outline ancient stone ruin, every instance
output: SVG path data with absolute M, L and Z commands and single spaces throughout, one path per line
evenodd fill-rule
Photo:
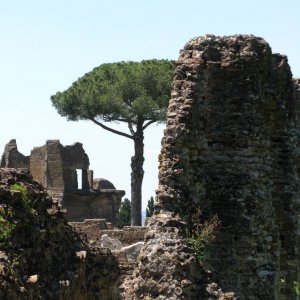
M 270 47 L 263 39 L 249 35 L 239 35 L 223 37 L 207 35 L 193 39 L 184 46 L 176 65 L 161 152 L 159 156 L 159 183 L 155 205 L 155 214 L 147 220 L 147 227 L 128 227 L 121 230 L 108 230 L 105 220 L 95 216 L 82 222 L 71 222 L 72 226 L 68 225 L 56 195 L 62 193 L 70 199 L 71 206 L 93 193 L 98 197 L 105 190 L 115 191 L 112 184 L 104 180 L 93 180 L 88 161 L 81 144 L 64 147 L 57 141 L 48 141 L 45 146 L 34 149 L 28 158 L 19 153 L 14 140 L 7 145 L 1 162 L 0 177 L 0 213 L 7 226 L 16 224 L 11 236 L 0 240 L 0 299 L 123 299 L 250 300 L 296 300 L 300 298 L 295 291 L 299 286 L 299 243 L 300 187 L 299 183 L 300 161 L 300 80 L 293 79 L 286 57 L 272 52 Z M 196 256 L 195 248 L 187 238 L 196 216 L 204 223 L 218 215 L 219 223 L 214 230 L 215 239 L 205 249 L 201 258 Z M 34 177 L 44 184 L 54 197 L 49 197 L 38 183 L 33 180 L 25 169 L 7 169 L 21 167 L 30 168 Z M 21 192 L 13 189 L 11 184 L 20 184 L 27 189 L 28 198 L 25 203 Z M 78 190 L 75 171 L 78 167 L 83 170 L 82 190 Z M 42 170 L 34 167 L 37 160 L 41 162 Z M 195 215 L 201 208 L 201 216 Z
M 220 222 L 214 242 L 205 252 L 204 266 L 213 272 L 215 279 L 225 291 L 234 291 L 240 299 L 298 299 L 291 287 L 299 282 L 299 238 L 300 188 L 299 183 L 300 141 L 299 137 L 300 80 L 293 80 L 286 56 L 272 53 L 270 46 L 261 38 L 240 35 L 224 37 L 209 35 L 192 39 L 186 44 L 177 61 L 167 116 L 167 124 L 164 134 L 160 159 L 159 185 L 156 202 L 156 213 L 176 212 L 185 220 L 189 220 L 197 207 L 201 207 L 203 215 L 208 219 L 217 214 Z
M 118 224 L 118 213 L 120 206 L 122 197 L 126 192 L 116 189 L 113 184 L 106 180 L 101 178 L 93 178 L 93 171 L 89 169 L 89 159 L 80 142 L 69 146 L 62 146 L 58 140 L 48 140 L 44 146 L 40 147 L 35 147 L 31 152 L 30 156 L 25 156 L 18 151 L 16 140 L 12 139 L 5 147 L 0 164 L 1 168 L 28 168 L 35 181 L 40 182 L 52 197 L 67 209 L 67 217 L 69 221 L 84 221 L 84 219 L 98 218 L 102 218 L 114 224 Z M 81 171 L 81 178 L 78 177 L 77 169 Z M 78 187 L 80 181 L 82 186 Z

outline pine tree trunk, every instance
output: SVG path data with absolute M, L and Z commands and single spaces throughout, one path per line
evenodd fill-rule
M 131 176 L 131 226 L 138 226 L 142 225 L 141 223 L 142 219 L 141 214 L 142 192 L 142 185 L 144 173 L 143 167 L 144 159 L 144 144 L 143 142 L 144 138 L 143 131 L 142 127 L 138 127 L 136 134 L 134 138 L 134 155 L 131 159 L 131 167 L 132 171 Z

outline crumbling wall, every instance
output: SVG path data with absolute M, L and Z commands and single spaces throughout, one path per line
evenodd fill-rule
M 48 187 L 47 180 L 46 172 L 47 168 L 47 163 L 46 156 L 47 148 L 45 144 L 44 146 L 40 147 L 34 147 L 31 152 L 30 159 L 30 164 L 29 168 L 30 172 L 35 180 L 39 182 L 46 188 Z
M 19 152 L 17 146 L 16 141 L 17 140 L 13 139 L 6 144 L 0 163 L 0 167 L 3 168 L 7 167 L 8 168 L 13 168 L 17 167 L 24 168 L 29 168 L 29 156 L 25 156 Z
M 103 218 L 112 223 L 116 226 L 119 221 L 119 209 L 121 205 L 121 200 L 125 193 L 124 191 L 120 190 L 92 190 L 88 192 L 66 193 L 64 195 L 63 201 L 63 205 L 67 210 L 67 217 L 69 221 L 82 221 L 85 219 L 92 219 Z
M 46 142 L 45 163 L 45 179 L 46 177 L 45 187 L 50 190 L 59 191 L 63 192 L 65 189 L 64 175 L 63 164 L 63 157 L 62 153 L 63 151 L 63 147 L 58 140 L 49 140 Z
M 212 271 L 223 289 L 235 291 L 241 299 L 296 299 L 297 297 L 287 285 L 298 281 L 299 205 L 299 81 L 293 81 L 290 69 L 285 56 L 277 54 L 272 54 L 270 46 L 261 38 L 240 35 L 224 37 L 208 36 L 195 38 L 186 44 L 177 61 L 167 116 L 167 125 L 162 142 L 162 149 L 160 157 L 159 187 L 157 191 L 156 212 L 165 211 L 176 212 L 186 220 L 190 220 L 196 207 L 201 207 L 204 216 L 209 218 L 217 213 L 220 223 L 214 243 L 205 252 L 204 265 Z M 280 284 L 281 279 L 288 284 Z
M 62 150 L 62 163 L 64 178 L 64 188 L 66 192 L 73 192 L 78 190 L 78 184 L 76 168 L 82 170 L 82 189 L 87 190 L 93 186 L 89 186 L 88 176 L 87 171 L 89 167 L 89 159 L 82 146 L 82 144 L 77 142 L 73 145 L 65 146 Z
M 105 218 L 114 225 L 118 224 L 119 209 L 121 204 L 121 200 L 125 193 L 123 190 L 116 190 L 112 183 L 105 179 L 93 179 L 93 171 L 89 169 L 89 159 L 83 148 L 81 143 L 76 143 L 65 147 L 61 145 L 59 140 L 48 140 L 44 146 L 33 148 L 30 156 L 25 156 L 18 152 L 16 140 L 11 140 L 5 147 L 1 162 L 1 166 L 5 167 L 24 168 L 28 168 L 34 179 L 42 184 L 48 191 L 56 202 L 63 205 L 68 211 L 68 219 L 71 221 L 82 221 L 87 218 Z M 82 171 L 81 181 L 83 186 L 79 188 L 79 180 L 77 172 L 78 169 Z
M 190 246 L 183 234 L 185 228 L 185 224 L 178 215 L 170 212 L 161 212 L 148 219 L 148 228 L 145 237 L 145 241 L 140 251 L 138 258 L 137 264 L 133 270 L 132 274 L 128 274 L 122 278 L 121 285 L 121 292 L 122 299 L 140 299 L 155 300 L 164 299 L 168 300 L 179 299 L 184 299 L 188 300 L 193 299 L 226 300 L 237 300 L 233 292 L 223 292 L 221 288 L 215 283 L 196 258 L 194 251 Z
M 5 147 L 1 162 L 1 167 L 18 168 L 28 168 L 33 176 L 35 180 L 39 181 L 46 188 L 54 192 L 76 192 L 78 189 L 77 169 L 82 170 L 82 189 L 87 191 L 91 188 L 93 188 L 93 175 L 91 170 L 88 170 L 89 166 L 89 159 L 83 148 L 81 143 L 77 143 L 63 147 L 58 140 L 48 140 L 44 146 L 33 148 L 30 156 L 25 156 L 18 151 L 16 142 L 13 138 Z
M 139 242 L 144 241 L 145 234 L 147 233 L 148 227 L 142 226 L 125 226 L 121 229 L 114 229 L 110 228 L 105 219 L 86 219 L 82 222 L 69 222 L 69 224 L 73 226 L 80 235 L 85 235 L 89 241 L 91 241 L 97 244 L 101 244 L 101 236 L 105 234 L 109 236 L 110 238 L 115 239 L 121 242 L 123 246 L 127 246 Z
M 26 169 L 17 169 L 0 168 L 0 215 L 1 219 L 0 226 L 0 298 L 4 300 L 29 299 L 53 299 L 68 300 L 73 299 L 90 300 L 103 299 L 112 300 L 119 299 L 119 282 L 120 272 L 116 257 L 107 249 L 92 246 L 87 244 L 84 238 L 80 237 L 68 223 L 64 215 L 64 211 L 50 198 L 41 185 L 34 181 Z

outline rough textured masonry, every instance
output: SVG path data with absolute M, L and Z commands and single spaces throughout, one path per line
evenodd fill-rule
M 90 300 L 103 299 L 112 300 L 119 299 L 119 281 L 120 271 L 117 260 L 108 249 L 91 246 L 76 233 L 68 223 L 60 206 L 52 200 L 40 184 L 34 181 L 27 169 L 18 169 L 0 168 L 0 289 L 0 299 L 7 300 L 14 300 L 21 299 L 28 300 L 32 299 L 67 300 Z
M 28 168 L 34 180 L 40 182 L 47 190 L 50 195 L 67 209 L 67 217 L 69 221 L 82 221 L 87 218 L 104 218 L 108 221 L 114 224 L 118 224 L 118 212 L 120 207 L 122 196 L 126 193 L 122 190 L 118 190 L 107 180 L 100 178 L 93 178 L 93 171 L 89 169 L 89 159 L 83 148 L 82 144 L 78 142 L 72 145 L 62 146 L 58 140 L 48 140 L 44 146 L 32 148 L 30 156 L 25 156 L 18 151 L 16 140 L 12 139 L 5 147 L 0 164 L 2 168 Z M 77 170 L 81 170 L 81 181 L 78 177 Z M 79 187 L 80 180 L 83 186 Z
M 163 139 L 160 160 L 159 187 L 157 191 L 156 212 L 169 211 L 177 213 L 183 217 L 189 219 L 196 207 L 201 207 L 204 215 L 208 218 L 217 214 L 221 222 L 214 242 L 205 254 L 204 265 L 212 271 L 223 290 L 234 291 L 241 300 L 282 299 L 298 299 L 291 287 L 294 281 L 299 283 L 299 217 L 300 211 L 299 180 L 300 162 L 299 115 L 300 87 L 299 80 L 293 80 L 286 56 L 278 54 L 272 54 L 270 46 L 261 38 L 241 35 L 222 37 L 209 35 L 192 39 L 185 46 L 176 62 L 176 68 L 167 116 L 167 125 Z

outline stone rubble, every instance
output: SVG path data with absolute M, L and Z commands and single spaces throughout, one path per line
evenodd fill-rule
M 194 250 L 190 248 L 183 235 L 182 231 L 184 224 L 178 216 L 169 212 L 165 212 L 154 216 L 148 220 L 149 230 L 145 238 L 145 243 L 138 258 L 138 264 L 132 275 L 126 277 L 121 287 L 123 291 L 122 295 L 123 299 L 164 299 L 168 300 L 183 299 L 222 299 L 235 300 L 234 293 L 225 295 L 216 283 L 210 282 L 208 274 L 204 270 L 195 257 Z M 211 283 L 215 288 L 210 287 Z

